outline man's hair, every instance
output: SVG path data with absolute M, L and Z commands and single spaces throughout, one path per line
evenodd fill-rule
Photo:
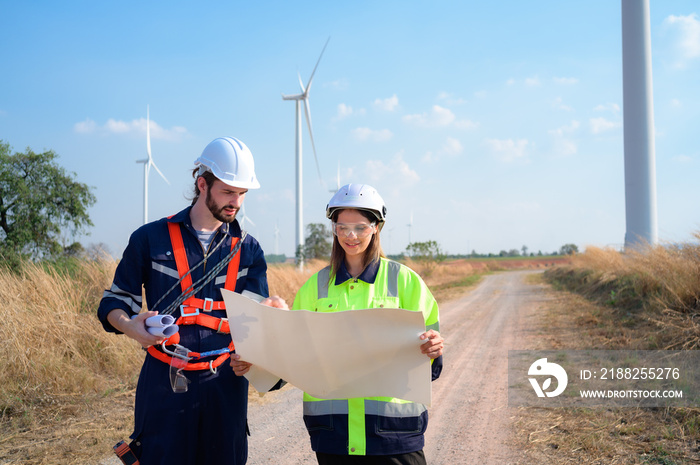
M 362 265 L 364 270 L 367 265 L 381 257 L 385 257 L 381 247 L 379 230 L 372 237 L 371 241 L 364 253 Z M 330 261 L 331 271 L 329 280 L 333 280 L 345 258 L 345 252 L 340 244 L 337 236 L 333 233 L 333 242 Z M 371 222 L 376 222 L 377 218 L 370 212 L 357 209 L 358 212 Z M 332 221 L 337 223 L 337 219 L 342 209 L 335 211 L 332 216 Z
M 192 200 L 192 206 L 196 203 L 200 195 L 200 191 L 197 184 L 197 181 L 200 176 L 205 179 L 208 188 L 210 191 L 214 183 L 217 179 L 211 171 L 205 171 L 200 174 L 199 166 L 193 169 L 192 175 L 195 180 L 193 193 L 194 193 Z

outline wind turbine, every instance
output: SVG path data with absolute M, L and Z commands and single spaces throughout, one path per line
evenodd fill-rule
M 408 224 L 407 224 L 409 231 L 409 246 L 412 242 L 411 235 L 411 231 L 413 224 L 413 211 L 411 211 L 410 216 L 410 220 Z
M 279 255 L 279 235 L 280 231 L 277 222 L 275 222 L 274 237 L 274 247 L 275 255 Z
M 148 223 L 148 179 L 151 165 L 165 181 L 168 184 L 170 184 L 167 179 L 154 163 L 151 152 L 150 135 L 150 126 L 149 107 L 147 104 L 147 126 L 146 130 L 147 138 L 147 158 L 135 161 L 138 163 L 144 163 L 144 224 Z
M 303 230 L 303 203 L 302 180 L 302 138 L 301 107 L 300 102 L 303 102 L 304 109 L 312 147 L 316 163 L 318 173 L 322 183 L 315 147 L 312 130 L 309 102 L 309 93 L 314 75 L 323 54 L 330 39 L 330 36 L 324 46 L 306 86 L 304 86 L 300 74 L 298 77 L 301 90 L 301 94 L 291 95 L 282 94 L 283 100 L 291 100 L 295 101 L 296 126 L 295 131 L 296 191 L 296 246 L 295 253 L 303 248 L 304 241 Z M 303 269 L 303 258 L 299 258 L 298 269 Z
M 340 189 L 340 173 L 339 160 L 338 162 L 337 171 L 336 184 L 336 188 L 334 189 L 329 189 L 329 192 L 334 193 L 338 192 Z
M 251 226 L 255 226 L 255 223 L 246 215 L 245 210 L 245 204 L 242 204 L 240 210 L 240 216 L 239 221 L 241 228 L 241 229 L 245 229 L 245 224 L 246 222 L 250 223 Z

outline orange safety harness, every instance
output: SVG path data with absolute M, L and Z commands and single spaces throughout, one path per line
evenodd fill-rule
M 208 312 L 225 309 L 225 301 L 215 301 L 209 298 L 201 299 L 191 296 L 184 301 L 180 308 L 181 315 L 174 324 L 180 325 L 197 325 L 215 330 L 219 333 L 229 334 L 230 330 L 227 318 L 219 318 L 202 312 Z M 169 222 L 168 227 L 175 260 L 178 273 L 181 279 L 180 283 L 182 291 L 186 292 L 192 285 L 192 278 L 189 272 L 189 266 L 179 223 Z M 230 357 L 230 354 L 235 348 L 232 340 L 227 349 L 212 352 L 220 353 L 217 358 L 208 362 L 191 362 L 190 358 L 195 360 L 207 355 L 194 352 L 187 352 L 187 362 L 183 361 L 177 365 L 183 365 L 184 370 L 193 371 L 209 369 L 213 371 Z M 234 292 L 236 283 L 240 261 L 240 253 L 236 253 L 228 265 L 224 288 Z M 154 346 L 150 346 L 147 351 L 150 355 L 163 362 L 172 365 L 173 357 L 159 350 Z M 180 337 L 179 331 L 164 341 L 162 346 L 178 344 Z M 231 246 L 232 250 L 240 238 L 233 238 Z

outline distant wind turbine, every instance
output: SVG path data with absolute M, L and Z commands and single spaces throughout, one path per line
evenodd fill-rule
M 246 215 L 245 210 L 245 204 L 242 204 L 240 210 L 240 216 L 239 221 L 241 228 L 242 229 L 246 229 L 245 224 L 247 221 L 251 226 L 255 226 L 255 223 Z
M 303 224 L 302 165 L 302 136 L 301 109 L 300 102 L 303 102 L 306 119 L 313 151 L 316 162 L 317 169 L 321 183 L 325 186 L 321 177 L 313 136 L 309 102 L 309 93 L 314 75 L 323 54 L 330 39 L 330 36 L 324 46 L 306 86 L 304 86 L 300 75 L 298 76 L 301 89 L 301 94 L 289 95 L 282 94 L 283 100 L 291 100 L 295 101 L 296 127 L 295 149 L 296 155 L 296 248 L 295 253 L 303 247 L 304 240 L 303 231 Z M 301 269 L 303 266 L 303 259 L 300 258 L 297 265 Z
M 412 242 L 411 235 L 411 231 L 413 224 L 413 213 L 411 210 L 410 216 L 410 220 L 408 224 L 407 224 L 409 231 L 409 246 Z
M 274 237 L 275 238 L 274 245 L 275 255 L 279 255 L 279 235 L 280 231 L 277 222 L 275 222 Z
M 164 179 L 167 184 L 170 184 L 167 179 L 154 163 L 151 152 L 150 135 L 150 124 L 149 107 L 147 104 L 147 125 L 146 129 L 147 141 L 147 158 L 135 161 L 138 163 L 144 163 L 144 224 L 148 223 L 148 179 L 151 166 L 157 171 L 160 176 Z
M 334 189 L 329 189 L 329 192 L 334 193 L 338 192 L 340 189 L 340 173 L 339 160 L 338 162 L 337 170 L 336 183 L 336 188 Z

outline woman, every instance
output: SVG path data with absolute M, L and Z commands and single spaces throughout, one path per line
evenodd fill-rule
M 343 187 L 331 198 L 325 214 L 331 220 L 334 237 L 330 265 L 311 277 L 298 291 L 292 309 L 329 312 L 380 307 L 422 311 L 427 331 L 420 336 L 426 342 L 420 346 L 421 352 L 432 360 L 432 379 L 439 377 L 442 367 L 443 339 L 438 332 L 439 327 L 437 303 L 421 278 L 408 267 L 385 258 L 381 248 L 379 233 L 385 222 L 386 210 L 383 200 L 371 185 L 349 184 Z M 394 398 L 380 397 L 327 400 L 313 397 L 304 393 L 304 418 L 319 464 L 426 464 L 422 448 L 428 420 L 427 409 L 425 405 Z

